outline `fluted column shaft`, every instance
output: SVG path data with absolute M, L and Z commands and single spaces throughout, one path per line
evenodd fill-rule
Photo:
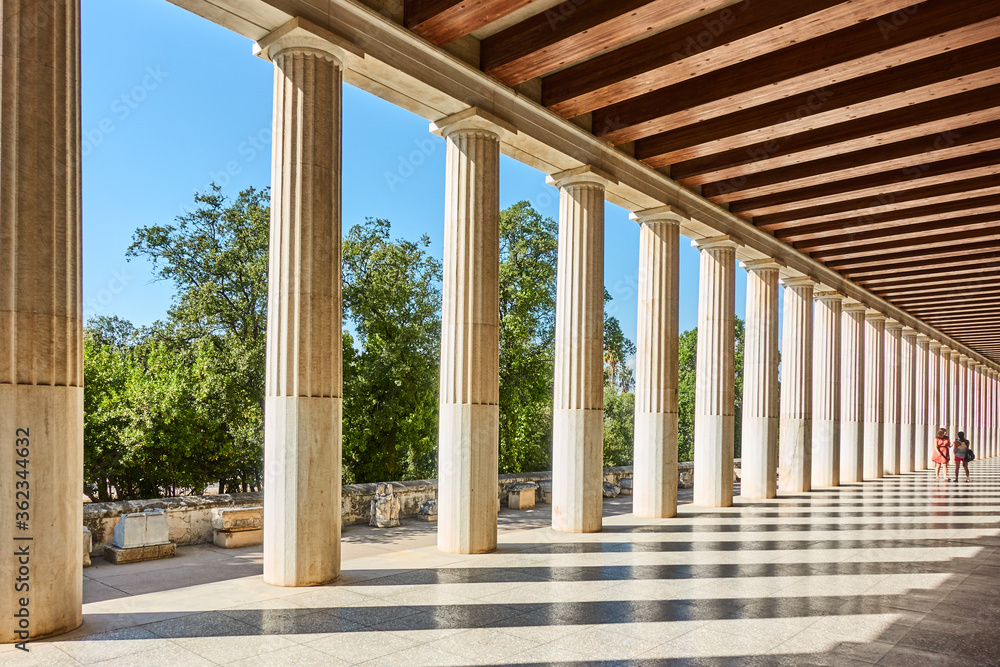
M 0 573 L 4 592 L 0 596 L 0 642 L 18 642 L 66 632 L 82 623 L 81 498 L 83 491 L 83 357 L 81 268 L 80 119 L 80 9 L 78 0 L 0 0 L 2 31 L 0 51 L 0 277 L 0 499 L 0 539 Z M 24 582 L 23 576 L 30 578 L 30 590 L 14 587 Z M 30 550 L 26 565 L 19 554 L 21 548 Z
M 970 437 L 970 441 L 974 437 L 979 446 L 985 445 L 984 430 L 982 425 L 984 412 L 982 398 L 983 394 L 982 389 L 982 364 L 976 363 L 973 381 L 974 411 L 973 420 L 973 431 L 974 435 Z
M 604 183 L 587 174 L 564 179 L 552 178 L 560 189 L 560 205 L 555 346 L 554 420 L 553 427 L 553 500 L 552 523 L 554 529 L 567 532 L 596 532 L 601 530 L 603 491 L 603 405 Z
M 939 428 L 940 411 L 940 372 L 941 368 L 940 357 L 941 344 L 935 341 L 930 341 L 928 348 L 928 402 L 927 406 L 928 418 L 928 439 L 925 445 L 927 452 L 927 468 L 933 468 L 932 456 L 934 452 L 936 435 Z
M 864 479 L 881 479 L 884 474 L 883 456 L 884 444 L 884 356 L 885 350 L 884 335 L 885 317 L 880 314 L 868 314 L 866 319 L 865 410 L 864 453 Z
M 272 585 L 299 586 L 322 584 L 340 576 L 342 360 L 341 174 L 342 62 L 327 53 L 289 43 L 272 48 L 270 57 L 275 66 L 272 187 L 265 408 L 264 580 Z
M 841 396 L 841 325 L 843 296 L 832 292 L 823 292 L 816 295 L 814 328 L 813 363 L 812 482 L 813 487 L 837 486 L 840 482 Z
M 779 264 L 769 260 L 756 260 L 742 264 L 748 273 L 747 279 L 742 416 L 742 434 L 741 495 L 748 498 L 762 499 L 775 497 L 777 492 L 777 471 L 779 415 L 778 368 Z
M 640 223 L 639 285 L 635 401 L 635 428 L 633 474 L 633 511 L 637 516 L 659 518 L 671 517 L 676 514 L 678 473 L 677 463 L 678 383 L 679 219 L 671 210 L 654 210 L 637 212 L 633 217 Z
M 856 302 L 849 302 L 843 306 L 841 321 L 842 346 L 841 367 L 841 438 L 840 483 L 860 482 L 863 478 L 863 460 L 866 350 L 865 321 L 865 306 Z
M 955 434 L 951 420 L 951 402 L 953 398 L 951 391 L 951 349 L 943 345 L 939 353 L 939 394 L 938 415 L 939 428 L 944 428 L 948 433 L 949 440 L 954 440 Z
M 929 410 L 928 406 L 930 382 L 928 373 L 929 363 L 929 338 L 918 334 L 917 343 L 916 368 L 915 377 L 916 405 L 915 453 L 914 464 L 916 472 L 926 469 L 928 465 L 928 442 L 932 441 L 928 419 Z
M 997 372 L 991 370 L 989 375 L 990 379 L 990 404 L 988 413 L 990 420 L 990 435 L 991 441 L 990 456 L 996 456 L 1000 445 L 1000 434 L 998 434 L 997 413 L 997 395 L 998 391 L 997 382 Z
M 975 435 L 975 416 L 976 412 L 975 399 L 975 382 L 976 364 L 971 358 L 967 364 L 966 381 L 966 436 L 970 441 L 975 442 L 973 438 Z
M 728 237 L 717 237 L 693 242 L 701 250 L 696 373 L 694 442 L 694 505 L 723 507 L 731 505 L 733 496 L 735 365 L 735 255 L 736 243 Z
M 902 325 L 894 322 L 887 322 L 885 328 L 884 393 L 884 428 L 883 432 L 884 444 L 883 457 L 884 473 L 888 475 L 899 475 L 901 465 L 901 342 Z
M 811 490 L 812 447 L 813 297 L 815 285 L 810 279 L 785 279 L 781 374 L 779 457 L 779 489 L 788 492 L 805 492 Z
M 499 184 L 500 129 L 481 116 L 462 114 L 457 121 L 439 120 L 433 128 L 446 138 L 445 220 L 439 418 L 438 548 L 445 552 L 469 554 L 493 551 L 497 543 L 496 479 L 498 474 L 499 412 Z
M 965 356 L 960 356 L 958 361 L 956 377 L 957 383 L 956 387 L 957 407 L 956 425 L 958 430 L 963 432 L 967 437 L 968 433 L 968 422 L 967 415 L 968 399 L 967 384 L 968 360 Z
M 952 440 L 956 439 L 958 431 L 962 428 L 959 422 L 960 390 L 960 379 L 959 362 L 960 355 L 957 351 L 951 350 L 949 358 L 949 417 L 948 422 L 950 426 L 950 436 Z
M 904 329 L 901 335 L 900 374 L 900 473 L 906 473 L 915 471 L 916 417 L 916 385 L 917 339 L 918 333 L 912 329 Z

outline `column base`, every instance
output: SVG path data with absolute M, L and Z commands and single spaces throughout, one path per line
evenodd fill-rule
M 812 426 L 811 419 L 797 419 L 786 418 L 780 420 L 780 442 L 784 443 L 780 451 L 779 478 L 779 491 L 794 493 L 807 492 L 811 490 L 811 478 L 812 460 L 811 456 Z
M 833 420 L 815 420 L 812 426 L 813 445 L 812 450 L 812 487 L 834 487 L 840 485 L 840 422 Z
M 883 426 L 881 422 L 866 422 L 864 426 L 864 464 L 863 469 L 864 479 L 882 479 L 884 475 L 882 432 Z
M 0 533 L 4 546 L 0 558 L 0 573 L 7 589 L 0 597 L 0 643 L 12 643 L 49 637 L 69 632 L 82 624 L 82 528 L 83 388 L 24 385 L 0 385 L 0 431 L 4 443 L 0 450 L 0 500 L 3 506 Z M 28 508 L 22 525 L 17 524 L 15 502 L 25 502 L 24 496 L 14 498 L 17 490 L 27 491 Z M 28 590 L 16 591 L 15 584 L 20 576 L 27 576 Z M 27 457 L 18 455 L 17 448 L 27 445 Z M 18 442 L 26 433 L 17 429 L 27 430 L 27 442 Z M 27 618 L 22 622 L 22 609 L 27 609 Z M 19 605 L 22 597 L 27 600 L 26 608 Z M 15 482 L 27 482 L 18 490 Z M 27 568 L 27 575 L 21 575 L 21 568 Z
M 742 455 L 740 493 L 742 497 L 750 499 L 768 499 L 777 497 L 777 445 L 779 422 L 778 418 L 758 417 L 744 417 L 742 425 Z
M 437 548 L 447 553 L 474 554 L 492 552 L 497 546 L 498 451 L 499 433 L 499 405 L 442 404 L 439 409 L 438 534 Z
M 649 518 L 670 518 L 676 516 L 678 475 L 677 454 L 677 415 L 664 413 L 636 413 L 635 418 L 634 459 L 633 464 L 633 515 Z
M 841 421 L 841 438 L 840 445 L 841 449 L 840 478 L 840 484 L 863 482 L 864 430 L 863 422 L 855 421 Z
M 266 397 L 265 405 L 264 574 L 265 583 L 278 586 L 313 586 L 329 583 L 340 578 L 341 518 L 341 399 L 329 397 Z
M 695 415 L 695 424 L 693 500 L 695 505 L 709 507 L 729 507 L 733 504 L 734 432 L 734 418 L 730 415 Z
M 558 531 L 576 533 L 600 532 L 602 528 L 603 500 L 603 410 L 567 409 L 554 409 L 553 422 L 553 457 L 552 528 Z

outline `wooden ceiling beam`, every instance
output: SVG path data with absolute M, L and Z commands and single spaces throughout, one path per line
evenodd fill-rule
M 915 307 L 919 304 L 934 307 L 945 302 L 952 302 L 962 304 L 971 304 L 979 302 L 997 302 L 996 296 L 1000 294 L 1000 286 L 995 285 L 977 290 L 953 291 L 929 295 L 923 294 L 897 297 L 890 299 L 893 303 L 905 308 Z
M 469 34 L 511 13 L 531 4 L 538 0 L 403 0 L 403 22 L 407 28 L 435 44 L 442 45 Z
M 867 213 L 879 213 L 906 208 L 911 210 L 918 207 L 965 197 L 972 193 L 992 194 L 1000 191 L 1000 179 L 996 174 L 968 179 L 961 179 L 926 187 L 906 190 L 893 190 L 881 193 L 876 197 L 868 196 L 816 206 L 792 209 L 763 215 L 754 215 L 753 211 L 745 212 L 753 217 L 754 224 L 762 229 L 780 229 L 779 224 L 790 222 L 819 222 L 831 219 L 840 214 L 849 213 L 860 215 Z
M 755 160 L 754 169 L 768 169 L 811 160 L 820 155 L 842 154 L 875 144 L 885 144 L 938 133 L 954 128 L 1000 119 L 1000 83 L 994 85 L 913 105 L 872 117 L 858 118 L 850 121 L 697 158 L 671 164 L 671 177 L 678 180 L 702 177 L 713 180 L 730 177 L 746 168 L 748 160 Z
M 694 77 L 593 111 L 593 127 L 602 129 L 605 140 L 617 144 L 634 141 L 665 131 L 679 124 L 671 116 L 683 112 L 691 115 L 693 121 L 699 106 L 716 104 L 715 110 L 698 120 L 726 113 L 718 101 L 749 94 L 756 104 L 819 89 L 849 78 L 858 78 L 878 71 L 931 57 L 942 52 L 945 41 L 955 50 L 996 37 L 996 30 L 990 24 L 1000 12 L 1000 7 L 977 0 L 928 0 L 895 31 L 889 33 L 884 27 L 893 17 L 894 12 L 809 40 L 747 60 L 704 76 Z M 731 104 L 731 111 L 740 108 L 740 104 Z
M 880 242 L 875 242 L 830 250 L 820 250 L 809 254 L 820 262 L 844 260 L 874 256 L 901 251 L 920 251 L 951 246 L 955 244 L 1000 241 L 1000 226 L 992 222 L 971 230 L 950 231 L 938 234 L 925 233 L 916 238 L 901 240 L 896 239 Z M 1000 243 L 996 250 L 1000 253 Z
M 996 272 L 988 275 L 961 277 L 952 277 L 939 280 L 920 283 L 907 283 L 880 287 L 870 285 L 866 287 L 879 297 L 890 299 L 904 296 L 920 294 L 945 293 L 959 288 L 973 291 L 986 285 L 1000 284 Z
M 857 198 L 861 192 L 868 192 L 876 199 L 881 192 L 902 189 L 909 185 L 917 187 L 927 187 L 960 179 L 955 174 L 995 175 L 1000 174 L 1000 149 L 970 155 L 929 161 L 914 170 L 896 170 L 798 188 L 791 188 L 779 192 L 756 196 L 741 192 L 735 192 L 712 199 L 718 202 L 730 202 L 730 211 L 742 216 L 746 210 L 792 205 L 796 203 L 822 201 L 826 202 Z
M 974 255 L 980 256 L 984 262 L 993 262 L 1000 258 L 1000 249 L 993 241 L 987 241 L 953 246 L 941 247 L 928 250 L 907 250 L 896 252 L 887 252 L 876 258 L 856 258 L 824 262 L 828 267 L 850 278 L 854 270 L 876 267 L 883 268 L 892 265 L 902 268 L 911 268 L 917 266 L 926 266 L 927 262 L 941 263 L 945 260 L 958 257 L 969 259 Z
M 853 281 L 871 290 L 890 288 L 898 283 L 907 284 L 919 284 L 923 281 L 949 280 L 959 276 L 984 276 L 1000 274 L 1000 262 L 989 264 L 970 263 L 957 260 L 938 267 L 921 267 L 917 269 L 905 270 L 891 270 L 865 272 L 854 278 Z
M 698 9 L 687 0 L 573 0 L 540 13 L 482 40 L 480 44 L 480 68 L 486 73 L 511 86 L 549 73 L 617 46 L 689 19 Z M 730 2 L 722 0 L 708 4 L 713 8 Z
M 800 0 L 794 3 L 778 2 L 744 2 L 726 6 L 675 27 L 546 76 L 543 80 L 542 104 L 568 119 L 693 76 L 705 74 L 744 60 L 751 54 L 784 47 L 834 31 L 860 21 L 908 6 L 913 0 L 893 0 L 886 6 L 870 0 L 855 3 L 842 0 Z
M 993 121 L 930 136 L 916 138 L 789 166 L 747 174 L 709 183 L 701 183 L 699 179 L 679 179 L 686 186 L 701 185 L 703 195 L 709 198 L 726 196 L 736 192 L 767 192 L 807 186 L 881 172 L 919 170 L 922 165 L 935 158 L 941 159 L 1000 149 L 1000 121 Z
M 635 140 L 635 156 L 654 166 L 662 166 L 695 155 L 748 145 L 760 140 L 778 139 L 783 136 L 824 127 L 857 117 L 868 117 L 996 82 L 991 77 L 978 75 L 1000 67 L 996 45 L 990 41 L 938 54 L 922 60 L 780 98 L 772 101 L 758 100 L 742 109 L 710 116 L 676 115 L 665 120 L 663 131 Z M 595 113 L 597 131 L 625 129 L 621 119 L 610 115 L 603 117 L 598 109 Z
M 851 251 L 866 252 L 873 248 L 889 248 L 894 244 L 900 248 L 913 247 L 913 242 L 926 243 L 930 234 L 938 240 L 968 231 L 970 238 L 979 235 L 986 236 L 1000 232 L 1000 206 L 993 211 L 986 213 L 942 220 L 934 219 L 908 224 L 906 220 L 900 224 L 883 224 L 867 231 L 853 232 L 844 229 L 846 233 L 815 237 L 806 241 L 791 243 L 794 247 L 802 252 L 820 254 L 837 251 Z
M 950 217 L 967 217 L 980 208 L 984 214 L 1000 207 L 1000 193 L 978 197 L 971 197 L 965 200 L 956 200 L 905 209 L 892 210 L 877 214 L 869 214 L 829 221 L 814 223 L 783 222 L 766 225 L 756 224 L 759 228 L 772 232 L 781 239 L 791 242 L 814 240 L 824 240 L 833 235 L 858 234 L 883 230 L 892 233 L 893 227 L 887 223 L 896 223 L 897 226 L 933 216 L 937 220 L 944 220 Z

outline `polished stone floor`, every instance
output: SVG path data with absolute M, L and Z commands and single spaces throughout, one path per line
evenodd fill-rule
M 602 534 L 557 534 L 544 526 L 544 508 L 530 515 L 505 511 L 500 550 L 493 554 L 469 557 L 440 554 L 433 546 L 433 529 L 419 524 L 391 532 L 345 531 L 344 579 L 335 585 L 310 589 L 274 588 L 261 582 L 259 549 L 222 551 L 209 546 L 180 549 L 176 561 L 88 569 L 84 627 L 65 638 L 33 644 L 30 655 L 0 648 L 0 664 L 77 665 L 337 665 L 626 664 L 649 665 L 998 665 L 1000 658 L 1000 459 L 972 463 L 972 482 L 936 482 L 929 471 L 767 501 L 740 501 L 728 510 L 700 509 L 684 504 L 675 520 L 642 520 L 627 514 L 628 499 L 608 501 Z

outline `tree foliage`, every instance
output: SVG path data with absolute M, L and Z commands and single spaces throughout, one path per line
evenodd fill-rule
M 344 419 L 343 442 L 345 482 L 367 482 L 434 477 L 436 469 L 437 418 L 440 345 L 441 263 L 426 253 L 431 241 L 425 235 L 417 242 L 390 238 L 390 222 L 368 218 L 363 224 L 352 226 L 343 243 L 344 286 L 343 291 L 344 314 L 357 332 L 357 339 L 344 335 Z
M 499 330 L 500 379 L 499 388 L 500 426 L 500 471 L 507 473 L 546 469 L 550 468 L 552 417 L 558 226 L 554 220 L 542 216 L 523 200 L 502 211 L 500 215 Z
M 679 362 L 678 407 L 678 461 L 693 461 L 695 397 L 697 354 L 697 327 L 681 334 L 679 338 L 678 358 Z M 743 380 L 743 367 L 745 332 L 744 321 L 736 317 L 735 330 L 735 456 L 740 457 L 741 447 Z

